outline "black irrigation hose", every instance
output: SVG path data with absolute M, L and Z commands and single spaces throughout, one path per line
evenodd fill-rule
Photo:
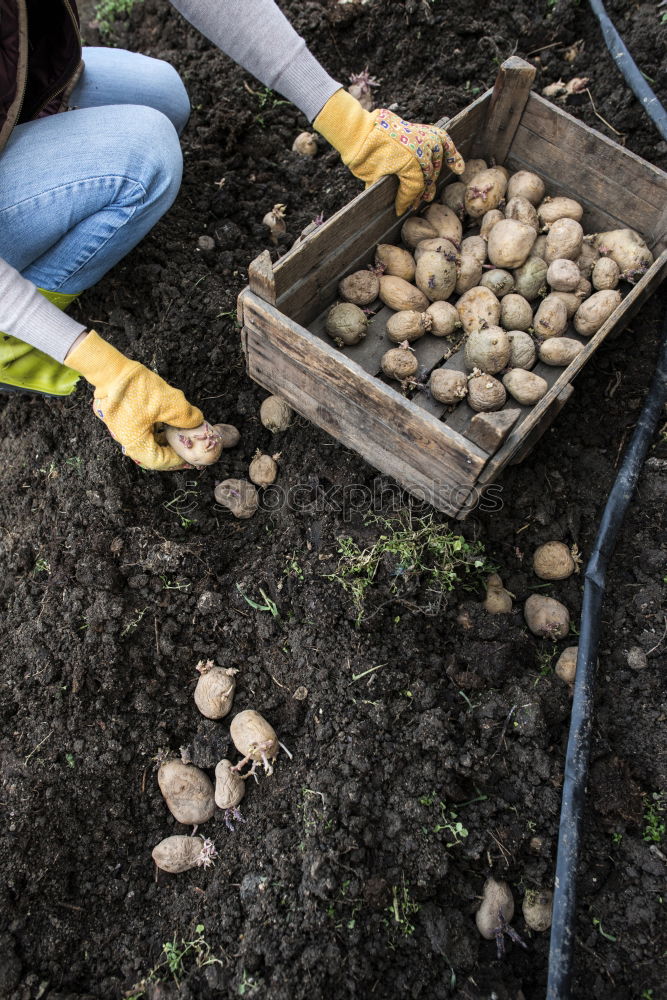
M 667 112 L 655 94 L 638 68 L 626 46 L 606 12 L 604 5 L 600 0 L 589 0 L 590 5 L 599 22 L 608 50 L 625 79 L 646 112 L 655 124 L 663 139 L 667 140 Z
M 577 663 L 563 788 L 556 869 L 547 992 L 547 1000 L 567 1000 L 570 994 L 575 935 L 577 868 L 583 836 L 585 793 L 591 742 L 595 670 L 600 629 L 600 616 L 605 590 L 605 575 L 625 513 L 630 503 L 649 445 L 667 398 L 667 315 L 666 311 L 661 347 L 656 370 L 632 438 L 604 509 L 594 548 L 585 572 Z M 639 70 L 599 0 L 588 0 L 599 21 L 607 47 L 633 92 L 655 124 L 663 139 L 667 140 L 667 113 Z

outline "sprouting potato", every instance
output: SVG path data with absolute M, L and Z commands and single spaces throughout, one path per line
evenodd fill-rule
M 577 292 L 552 291 L 550 294 L 555 297 L 561 300 L 565 306 L 568 320 L 572 318 L 581 304 L 583 299 L 585 296 Z
M 505 216 L 503 211 L 498 209 L 493 209 L 486 212 L 482 217 L 480 224 L 480 236 L 485 239 L 487 239 L 490 232 L 497 222 L 501 221 Z
M 228 449 L 236 446 L 240 440 L 240 433 L 237 428 L 230 424 L 214 424 L 213 428 L 221 441 L 223 449 Z
M 487 374 L 477 374 L 473 373 L 472 377 L 468 380 L 468 402 L 471 408 L 477 412 L 487 412 L 501 409 L 506 401 L 506 391 L 500 381 Z
M 250 773 L 254 773 L 258 764 L 262 763 L 265 772 L 268 776 L 274 772 L 270 762 L 276 759 L 279 751 L 279 742 L 275 730 L 256 710 L 246 710 L 237 714 L 232 720 L 230 727 L 230 736 L 238 752 L 245 758 L 235 766 L 234 770 L 238 772 L 250 761 L 254 762 Z
M 464 203 L 466 183 L 462 181 L 456 181 L 446 185 L 443 192 L 442 201 L 446 205 L 456 214 L 460 220 L 463 216 L 465 209 Z
M 430 332 L 434 335 L 440 337 L 450 337 L 461 325 L 458 312 L 455 306 L 451 302 L 438 301 L 432 303 L 426 311 L 426 315 L 430 316 L 431 320 L 431 327 Z
M 526 331 L 531 328 L 533 321 L 533 313 L 529 302 L 522 296 L 516 293 L 509 293 L 500 300 L 501 307 L 500 316 L 500 325 L 507 330 L 521 330 Z
M 369 305 L 378 297 L 379 289 L 379 276 L 370 269 L 356 271 L 342 279 L 338 287 L 339 294 L 342 299 L 360 307 Z
M 515 368 L 505 374 L 502 379 L 504 387 L 513 398 L 522 405 L 534 405 L 548 392 L 548 384 L 546 380 L 532 372 L 519 368 Z
M 215 665 L 214 660 L 209 660 L 197 662 L 196 670 L 201 673 L 194 692 L 194 700 L 197 707 L 204 716 L 211 719 L 220 719 L 227 715 L 231 709 L 236 686 L 235 677 L 239 670 L 233 668 L 222 668 Z
M 368 326 L 368 318 L 360 307 L 349 302 L 334 304 L 327 314 L 325 325 L 326 333 L 340 346 L 351 346 L 357 344 L 365 337 Z
M 421 241 L 414 251 L 414 259 L 416 263 L 425 253 L 432 252 L 438 252 L 445 255 L 446 259 L 455 263 L 459 255 L 459 251 L 455 245 L 449 239 L 442 237 L 433 237 Z
M 514 900 L 509 884 L 505 881 L 495 879 L 490 877 L 484 885 L 482 902 L 476 914 L 476 925 L 481 936 L 487 940 L 502 938 L 504 926 L 512 921 L 514 914 Z
M 380 290 L 379 297 L 384 304 L 397 311 L 406 310 L 425 311 L 429 304 L 429 300 L 421 290 L 403 279 L 394 276 L 382 275 L 380 279 Z
M 501 577 L 497 574 L 491 574 L 486 581 L 486 598 L 484 604 L 485 609 L 491 614 L 508 613 L 512 612 L 512 595 L 504 588 Z
M 234 833 L 233 819 L 239 822 L 243 821 L 239 806 L 245 794 L 246 789 L 245 778 L 240 775 L 229 760 L 223 758 L 215 767 L 215 802 L 218 808 L 224 810 L 225 825 Z
M 524 264 L 514 270 L 514 291 L 529 301 L 536 299 L 546 288 L 546 278 L 548 266 L 542 258 L 531 255 Z
M 487 169 L 487 162 L 480 158 L 472 158 L 466 160 L 464 171 L 460 176 L 461 181 L 466 185 L 476 176 Z
M 582 276 L 579 281 L 575 290 L 576 295 L 582 299 L 586 298 L 591 294 L 593 290 L 591 282 Z
M 168 424 L 164 425 L 164 434 L 168 445 L 175 451 L 177 455 L 190 465 L 196 468 L 200 468 L 212 464 L 218 460 L 223 450 L 223 438 L 216 430 L 215 425 L 205 422 L 193 429 L 178 428 Z
M 152 851 L 152 857 L 158 869 L 174 874 L 181 873 L 195 867 L 202 867 L 207 868 L 212 866 L 217 855 L 213 840 L 182 835 L 173 835 L 162 840 Z
M 544 260 L 546 256 L 546 241 L 547 237 L 544 235 L 539 235 L 532 247 L 530 256 L 539 258 Z
M 487 326 L 493 326 L 498 325 L 501 309 L 501 304 L 491 290 L 482 286 L 477 286 L 464 293 L 456 303 L 456 307 L 464 332 L 469 333 Z
M 434 399 L 446 405 L 455 405 L 466 397 L 468 390 L 468 380 L 464 373 L 454 370 L 440 368 L 433 371 L 430 378 L 429 389 Z
M 541 361 L 549 365 L 563 367 L 568 365 L 583 351 L 584 347 L 579 341 L 566 337 L 553 337 L 543 341 L 539 347 L 539 357 Z
M 479 285 L 483 273 L 483 269 L 477 258 L 470 254 L 462 253 L 459 258 L 456 265 L 456 271 L 457 277 L 455 287 L 456 294 L 460 295 L 471 288 Z
M 537 237 L 536 231 L 531 226 L 517 220 L 506 218 L 496 223 L 489 234 L 487 242 L 487 251 L 490 262 L 500 268 L 517 268 L 524 264 L 530 254 L 531 249 Z
M 286 225 L 284 220 L 286 209 L 284 204 L 279 203 L 274 205 L 270 212 L 265 214 L 262 221 L 265 226 L 269 229 L 271 237 L 271 242 L 276 246 L 279 237 L 286 232 Z
M 583 240 L 583 230 L 579 222 L 570 218 L 562 218 L 557 220 L 552 224 L 546 237 L 545 252 L 545 259 L 548 264 L 558 259 L 569 259 L 575 261 L 580 257 Z
M 583 206 L 573 199 L 559 196 L 554 198 L 548 197 L 544 199 L 538 207 L 538 215 L 543 228 L 548 229 L 557 221 L 564 218 L 569 218 L 574 220 L 580 222 L 583 216 Z
M 620 269 L 614 260 L 609 257 L 602 257 L 596 263 L 593 268 L 591 276 L 591 282 L 596 291 L 605 290 L 613 290 L 618 286 L 620 279 Z
M 506 332 L 499 326 L 491 326 L 483 329 L 471 332 L 466 339 L 464 354 L 466 368 L 470 371 L 478 368 L 482 373 L 495 374 L 506 368 L 509 361 L 510 351 L 510 343 Z
M 197 826 L 206 822 L 213 816 L 215 806 L 213 786 L 207 775 L 196 766 L 174 759 L 164 762 L 160 767 L 158 773 L 158 783 L 162 794 L 170 811 L 179 823 Z
M 581 273 L 582 277 L 590 279 L 594 265 L 600 257 L 599 252 L 592 242 L 593 237 L 584 237 L 580 256 L 576 260 L 577 265 Z
M 563 650 L 559 657 L 555 667 L 555 673 L 558 678 L 571 687 L 574 683 L 576 675 L 576 671 L 578 652 L 578 646 L 572 646 Z
M 620 269 L 622 278 L 633 283 L 640 279 L 653 262 L 653 255 L 640 234 L 631 229 L 620 229 L 596 234 L 590 238 L 601 255 L 611 257 L 616 263 Z
M 512 219 L 521 222 L 534 228 L 537 234 L 540 229 L 540 224 L 536 210 L 533 204 L 527 198 L 520 196 L 514 196 L 508 200 L 505 209 L 505 218 Z
M 254 485 L 244 480 L 231 478 L 219 483 L 214 490 L 215 499 L 218 504 L 229 509 L 234 516 L 239 519 L 248 519 L 256 513 L 259 505 L 259 496 Z
M 535 890 L 527 889 L 522 904 L 522 911 L 525 922 L 530 929 L 537 932 L 543 932 L 551 928 L 552 916 L 553 894 L 552 890 Z
M 545 185 L 541 178 L 536 174 L 530 171 L 521 170 L 511 176 L 508 183 L 506 197 L 509 199 L 519 196 L 528 200 L 532 205 L 537 206 L 543 201 L 545 194 Z
M 425 210 L 424 217 L 430 225 L 434 227 L 438 236 L 450 240 L 456 244 L 460 244 L 462 235 L 462 226 L 461 221 L 457 214 L 450 208 L 446 205 L 434 202 Z
M 409 282 L 413 282 L 416 266 L 414 258 L 408 251 L 390 244 L 381 244 L 376 248 L 375 257 L 375 264 L 384 267 L 384 274 L 399 277 Z
M 567 608 L 560 602 L 552 598 L 537 594 L 532 594 L 526 601 L 524 607 L 524 616 L 529 629 L 535 635 L 553 640 L 565 638 L 569 632 L 570 618 Z
M 401 231 L 401 239 L 406 246 L 413 249 L 424 239 L 437 237 L 438 233 L 434 226 L 429 223 L 425 218 L 418 216 L 410 216 L 403 224 Z
M 468 236 L 461 243 L 460 250 L 462 254 L 468 254 L 474 256 L 482 265 L 486 262 L 487 256 L 487 248 L 486 241 L 480 236 Z
M 306 132 L 301 132 L 295 139 L 292 146 L 292 150 L 300 154 L 311 158 L 317 155 L 318 147 L 317 138 L 314 133 Z
M 286 401 L 278 396 L 273 395 L 266 398 L 262 403 L 260 409 L 260 421 L 262 425 L 273 433 L 279 433 L 285 431 L 290 425 L 293 415 L 293 411 Z
M 388 377 L 400 382 L 413 377 L 419 371 L 419 363 L 417 358 L 410 348 L 408 342 L 404 341 L 402 345 L 386 352 L 381 360 L 381 366 L 382 370 Z
M 548 264 L 547 277 L 547 282 L 553 291 L 574 292 L 579 284 L 582 277 L 577 265 L 573 260 L 563 259 L 557 259 Z
M 281 453 L 277 453 L 272 456 L 261 452 L 258 448 L 249 466 L 249 479 L 257 486 L 261 488 L 265 488 L 274 483 L 277 477 L 278 471 L 278 461 L 281 457 Z
M 428 312 L 419 312 L 412 310 L 405 310 L 394 314 L 387 320 L 386 331 L 388 339 L 394 343 L 400 344 L 406 341 L 410 343 L 420 338 L 431 329 L 432 319 Z
M 513 368 L 519 368 L 527 370 L 533 367 L 536 361 L 536 350 L 534 342 L 532 338 L 527 332 L 519 330 L 509 330 L 507 334 L 510 344 L 510 351 L 509 366 Z
M 575 314 L 573 322 L 576 332 L 583 336 L 591 336 L 596 333 L 609 318 L 621 302 L 621 293 L 617 290 L 603 290 L 596 292 L 588 298 L 584 300 Z
M 445 255 L 436 251 L 431 251 L 419 256 L 416 267 L 415 282 L 417 287 L 429 301 L 447 300 L 455 289 L 457 278 L 457 268 L 455 263 L 447 259 Z
M 481 218 L 487 211 L 497 208 L 504 197 L 506 193 L 508 172 L 503 167 L 492 167 L 477 173 L 467 186 L 465 196 L 465 210 L 474 219 Z
M 535 551 L 533 558 L 533 570 L 540 579 L 554 581 L 566 579 L 577 570 L 577 564 L 568 546 L 559 541 L 550 541 L 539 546 Z
M 490 288 L 495 295 L 499 299 L 513 291 L 514 287 L 514 279 L 511 273 L 505 270 L 495 268 L 484 273 L 477 284 Z
M 533 328 L 536 335 L 543 339 L 550 337 L 560 337 L 564 332 L 567 326 L 567 310 L 565 305 L 554 293 L 545 297 L 540 304 L 533 319 Z

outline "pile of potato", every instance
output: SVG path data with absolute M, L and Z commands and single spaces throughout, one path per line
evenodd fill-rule
M 408 387 L 420 369 L 411 345 L 426 334 L 450 338 L 460 330 L 464 336 L 462 351 L 466 374 L 448 367 L 433 370 L 429 387 L 435 399 L 451 407 L 465 399 L 474 411 L 500 410 L 509 396 L 524 407 L 536 404 L 549 389 L 546 380 L 531 371 L 538 360 L 550 366 L 568 366 L 583 349 L 583 341 L 569 334 L 569 323 L 580 338 L 592 337 L 615 311 L 622 299 L 621 282 L 635 283 L 654 261 L 650 250 L 640 235 L 629 228 L 586 235 L 582 227 L 583 206 L 569 197 L 548 197 L 541 177 L 523 170 L 511 175 L 506 168 L 477 159 L 468 161 L 464 174 L 443 188 L 441 203 L 433 203 L 421 215 L 408 217 L 401 229 L 403 247 L 381 244 L 376 250 L 374 267 L 346 276 L 339 285 L 340 301 L 328 312 L 325 329 L 340 347 L 354 346 L 367 334 L 369 306 L 380 302 L 395 311 L 386 324 L 386 336 L 391 346 L 380 363 L 384 374 Z

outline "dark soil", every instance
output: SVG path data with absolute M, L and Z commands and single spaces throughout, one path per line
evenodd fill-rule
M 184 138 L 187 171 L 174 209 L 134 253 L 78 304 L 79 314 L 130 354 L 154 366 L 214 418 L 242 427 L 242 444 L 225 459 L 224 474 L 244 476 L 254 449 L 282 450 L 281 484 L 306 486 L 309 501 L 237 523 L 213 502 L 214 474 L 147 475 L 125 460 L 90 412 L 86 386 L 67 402 L 1 398 L 2 511 L 0 996 L 19 1000 L 124 997 L 161 962 L 163 943 L 204 937 L 218 963 L 198 968 L 191 947 L 180 994 L 163 964 L 147 989 L 151 997 L 305 997 L 542 998 L 545 990 L 549 936 L 528 931 L 520 911 L 525 891 L 552 885 L 570 698 L 552 670 L 561 648 L 529 636 L 519 609 L 538 582 L 529 568 L 537 544 L 557 537 L 589 554 L 602 504 L 640 409 L 655 360 L 661 304 L 657 294 L 620 338 L 603 346 L 578 380 L 574 397 L 531 456 L 501 478 L 503 509 L 453 526 L 483 546 L 517 600 L 512 618 L 487 616 L 476 577 L 429 616 L 425 582 L 413 578 L 392 598 L 392 567 L 382 567 L 368 598 L 369 618 L 356 628 L 353 602 L 332 579 L 341 534 L 371 545 L 380 529 L 323 500 L 331 487 L 373 482 L 374 470 L 302 420 L 276 441 L 256 416 L 264 392 L 246 378 L 232 311 L 250 260 L 267 245 L 261 217 L 277 201 L 288 203 L 289 243 L 319 212 L 329 216 L 359 189 L 331 150 L 308 162 L 289 151 L 305 121 L 292 107 L 259 102 L 259 84 L 212 48 L 162 0 L 147 0 L 113 28 L 112 42 L 173 61 L 186 80 L 195 109 Z M 575 998 L 665 997 L 664 849 L 647 834 L 646 806 L 667 787 L 664 724 L 667 449 L 663 432 L 650 453 L 610 572 L 603 619 L 593 753 L 579 899 Z M 665 168 L 667 151 L 611 62 L 587 5 L 573 0 L 542 3 L 314 2 L 285 0 L 282 5 L 326 67 L 342 81 L 366 64 L 382 81 L 377 100 L 419 121 L 456 113 L 493 82 L 499 61 L 516 51 L 539 65 L 537 85 L 587 75 L 598 111 L 633 151 Z M 204 830 L 216 840 L 220 858 L 215 869 L 156 878 L 149 852 L 162 837 L 183 831 L 168 813 L 155 782 L 155 755 L 186 746 L 194 762 L 210 769 L 230 749 L 227 724 L 207 721 L 193 707 L 196 662 L 207 657 L 239 669 L 236 708 L 259 707 L 295 757 L 280 756 L 274 776 L 248 788 L 243 824 L 231 835 L 218 815 Z M 666 63 L 666 33 L 655 4 L 612 2 L 609 9 L 645 74 L 657 80 Z M 474 914 L 489 874 L 511 882 L 527 951 L 508 941 L 504 959 L 476 932 Z M 537 591 L 559 597 L 579 620 L 581 577 Z M 576 97 L 568 110 L 613 138 L 585 98 Z M 250 607 L 239 591 L 261 604 L 260 587 L 278 607 L 279 616 Z M 564 60 L 564 46 L 585 42 L 573 64 Z M 205 233 L 217 241 L 208 255 L 197 248 Z

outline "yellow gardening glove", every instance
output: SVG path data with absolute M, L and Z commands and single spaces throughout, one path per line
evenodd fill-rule
M 198 427 L 204 420 L 202 412 L 188 403 L 182 391 L 173 388 L 155 373 L 138 362 L 129 359 L 92 330 L 67 356 L 66 365 L 83 375 L 94 387 L 93 411 L 104 422 L 112 436 L 121 444 L 123 452 L 144 468 L 166 471 L 189 467 L 170 447 L 159 445 L 154 436 L 155 425 L 162 422 L 185 428 Z
M 313 123 L 318 132 L 338 150 L 343 161 L 355 176 L 366 182 L 367 187 L 385 175 L 397 174 L 400 184 L 395 204 L 396 214 L 400 216 L 410 208 L 417 208 L 421 200 L 432 201 L 436 192 L 436 183 L 444 160 L 454 173 L 461 174 L 465 167 L 464 162 L 446 131 L 433 125 L 413 124 L 385 109 L 378 109 L 372 112 L 365 111 L 356 99 L 342 88 L 329 99 Z

